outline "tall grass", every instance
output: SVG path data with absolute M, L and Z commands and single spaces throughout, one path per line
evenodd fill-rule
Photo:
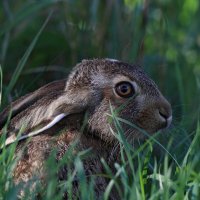
M 104 176 L 109 182 L 102 199 L 108 199 L 114 186 L 121 199 L 166 199 L 175 200 L 200 199 L 200 147 L 199 102 L 200 98 L 199 89 L 200 74 L 199 69 L 200 64 L 199 51 L 199 23 L 200 7 L 197 0 L 192 1 L 186 0 L 182 2 L 176 1 L 110 1 L 90 0 L 76 1 L 40 1 L 36 2 L 19 0 L 10 2 L 2 0 L 0 8 L 0 21 L 1 25 L 0 36 L 0 65 L 0 88 L 1 110 L 12 100 L 52 80 L 65 78 L 70 68 L 83 58 L 100 57 L 110 57 L 131 62 L 136 62 L 143 65 L 145 69 L 158 84 L 161 90 L 169 99 L 173 108 L 173 127 L 165 133 L 157 133 L 154 137 L 150 137 L 144 142 L 138 141 L 137 148 L 131 146 L 125 138 L 121 124 L 125 123 L 134 128 L 133 124 L 117 117 L 114 111 L 111 116 L 117 129 L 115 133 L 120 145 L 120 151 L 121 163 L 115 163 L 116 173 L 113 173 L 104 159 L 101 160 L 105 170 L 105 174 L 95 174 L 91 177 L 86 177 L 83 168 L 83 158 L 90 156 L 90 151 L 79 152 L 75 157 L 73 153 L 73 145 L 66 153 L 63 159 L 58 164 L 55 159 L 56 148 L 45 164 L 50 169 L 48 173 L 48 180 L 46 185 L 35 177 L 26 186 L 22 183 L 15 185 L 13 181 L 13 170 L 17 161 L 14 155 L 17 144 L 13 144 L 6 148 L 2 149 L 0 156 L 0 199 L 17 199 L 17 195 L 23 188 L 25 192 L 23 198 L 37 199 L 36 194 L 40 194 L 41 199 L 62 199 L 63 193 L 67 191 L 69 199 L 73 199 L 73 181 L 75 177 L 80 183 L 78 195 L 81 199 L 95 199 L 94 184 L 96 176 Z M 61 182 L 57 180 L 57 171 L 62 165 L 67 165 L 68 169 L 67 179 Z M 5 142 L 5 134 L 0 138 L 0 147 Z M 35 183 L 34 192 L 30 186 Z M 54 13 L 48 18 L 53 9 Z
M 200 146 L 199 142 L 200 138 L 200 127 L 198 123 L 194 138 L 184 158 L 178 165 L 176 160 L 172 158 L 168 151 L 164 149 L 164 158 L 160 162 L 155 156 L 152 150 L 157 139 L 152 140 L 151 138 L 140 144 L 140 148 L 133 148 L 126 140 L 124 136 L 121 124 L 116 115 L 112 111 L 112 117 L 116 127 L 116 133 L 115 133 L 120 145 L 120 151 L 121 163 L 114 163 L 116 169 L 116 173 L 113 173 L 104 159 L 101 160 L 105 170 L 105 174 L 95 174 L 90 177 L 85 175 L 82 160 L 90 156 L 90 150 L 87 150 L 74 154 L 73 149 L 76 144 L 72 145 L 66 153 L 61 161 L 57 163 L 55 158 L 56 153 L 56 149 L 51 151 L 53 152 L 46 162 L 46 168 L 48 173 L 47 178 L 48 181 L 44 184 L 41 180 L 38 180 L 36 176 L 25 185 L 22 183 L 15 185 L 13 182 L 12 173 L 16 163 L 16 158 L 14 158 L 14 154 L 17 144 L 11 144 L 8 148 L 3 148 L 0 157 L 0 189 L 1 187 L 0 199 L 16 199 L 18 194 L 23 189 L 25 191 L 23 196 L 24 200 L 28 198 L 35 199 L 39 193 L 41 199 L 63 199 L 63 193 L 67 192 L 69 199 L 74 199 L 73 192 L 73 181 L 75 180 L 79 182 L 79 188 L 77 192 L 77 198 L 84 199 L 95 199 L 94 183 L 97 176 L 101 176 L 109 180 L 102 199 L 108 199 L 113 187 L 117 190 L 114 191 L 117 192 L 121 199 L 164 199 L 168 200 L 181 199 L 199 199 L 200 195 L 200 183 L 199 168 L 200 156 L 198 153 Z M 64 165 L 68 167 L 67 179 L 63 181 L 58 181 L 57 174 L 60 168 Z M 1 146 L 4 141 L 1 139 Z M 159 151 L 163 151 L 162 147 Z M 32 184 L 35 184 L 33 189 Z
M 2 68 L 0 64 L 0 107 L 2 103 L 2 85 L 3 79 Z

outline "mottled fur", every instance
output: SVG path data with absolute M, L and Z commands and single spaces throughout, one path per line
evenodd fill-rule
M 14 175 L 16 182 L 27 181 L 36 173 L 41 177 L 45 176 L 44 162 L 54 147 L 58 150 L 58 160 L 62 158 L 72 142 L 78 138 L 77 151 L 92 148 L 94 156 L 84 162 L 85 171 L 88 175 L 102 172 L 103 168 L 99 158 L 103 157 L 114 171 L 113 164 L 118 158 L 118 148 L 115 148 L 117 142 L 115 136 L 110 132 L 110 127 L 116 128 L 108 122 L 108 116 L 111 104 L 115 109 L 124 104 L 124 108 L 119 112 L 119 116 L 130 121 L 151 134 L 165 127 L 170 123 L 171 111 L 171 106 L 162 95 L 155 84 L 143 71 L 140 67 L 131 65 L 120 61 L 105 59 L 95 59 L 93 60 L 84 60 L 74 68 L 67 80 L 62 80 L 51 83 L 18 100 L 11 105 L 12 111 L 11 121 L 8 130 L 8 137 L 11 132 L 16 134 L 23 124 L 25 127 L 25 134 L 29 131 L 46 124 L 56 116 L 61 113 L 67 113 L 66 117 L 52 128 L 37 136 L 33 137 L 26 147 L 26 151 L 22 153 L 22 157 L 18 163 Z M 117 95 L 114 90 L 116 83 L 122 81 L 129 81 L 134 85 L 137 95 L 133 98 L 128 100 Z M 143 137 L 142 133 L 135 129 L 123 125 L 125 136 L 132 139 Z M 106 181 L 102 178 L 97 178 L 96 183 L 96 194 L 99 198 L 106 186 Z M 0 114 L 0 127 L 2 128 L 5 123 L 10 110 L 10 106 Z M 85 113 L 88 113 L 87 128 L 80 136 L 80 131 Z M 59 175 L 60 180 L 66 178 L 66 172 L 63 168 Z M 18 145 L 16 155 L 20 152 L 25 143 L 23 141 Z M 113 199 L 118 198 L 113 196 Z

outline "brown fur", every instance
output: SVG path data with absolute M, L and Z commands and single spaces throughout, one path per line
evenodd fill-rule
M 114 144 L 117 142 L 115 137 L 110 131 L 110 127 L 116 128 L 108 122 L 108 115 L 110 112 L 110 104 L 115 109 L 124 104 L 124 108 L 119 112 L 119 116 L 135 124 L 146 131 L 151 134 L 167 126 L 167 121 L 171 115 L 171 106 L 162 95 L 153 81 L 144 73 L 140 67 L 134 66 L 118 61 L 114 61 L 107 59 L 95 59 L 93 60 L 84 60 L 74 68 L 67 80 L 53 82 L 18 100 L 11 105 L 13 111 L 11 120 L 8 131 L 17 133 L 21 126 L 25 125 L 25 134 L 37 127 L 50 121 L 56 116 L 61 113 L 69 114 L 60 122 L 50 129 L 39 135 L 32 138 L 26 147 L 26 150 L 22 153 L 22 157 L 18 163 L 14 175 L 16 182 L 27 181 L 36 173 L 41 177 L 45 176 L 44 162 L 54 147 L 58 150 L 58 155 L 57 159 L 60 160 L 69 147 L 72 142 L 78 138 L 77 151 L 84 150 L 88 148 L 92 148 L 94 156 L 83 163 L 84 165 L 86 174 L 100 173 L 104 170 L 99 158 L 103 157 L 114 171 L 113 163 L 118 159 L 118 149 L 113 150 Z M 132 81 L 137 87 L 137 95 L 132 100 L 119 97 L 114 90 L 115 84 L 121 81 Z M 137 130 L 123 125 L 125 136 L 129 139 L 139 138 L 144 136 Z M 104 178 L 97 178 L 96 183 L 96 195 L 100 197 L 107 184 Z M 0 126 L 3 127 L 11 107 L 7 107 L 0 115 Z M 88 113 L 87 128 L 82 135 L 80 129 L 82 125 L 85 113 Z M 16 155 L 18 155 L 24 145 L 23 141 L 18 145 Z M 66 176 L 66 171 L 62 170 L 59 176 L 61 180 Z

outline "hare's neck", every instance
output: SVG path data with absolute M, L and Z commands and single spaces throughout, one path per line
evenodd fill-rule
M 94 160 L 98 160 L 100 164 L 101 157 L 102 158 L 106 160 L 107 164 L 112 165 L 116 162 L 119 162 L 118 157 L 119 159 L 119 144 L 118 142 L 108 143 L 102 140 L 94 135 L 82 133 L 78 132 L 80 131 L 73 130 L 71 129 L 61 135 L 60 134 L 59 141 L 61 141 L 66 147 L 68 146 L 77 140 L 76 147 L 75 147 L 78 153 L 78 151 L 83 151 L 89 149 L 91 149 L 91 155 Z M 69 148 L 64 148 L 67 149 Z
M 89 168 L 94 174 L 97 173 L 97 174 L 100 173 L 104 172 L 104 167 L 101 160 L 103 158 L 112 171 L 115 172 L 116 170 L 114 166 L 115 162 L 120 163 L 119 157 L 119 143 L 115 143 L 109 144 L 99 139 L 99 138 L 86 135 L 83 135 L 80 139 L 79 146 L 79 150 L 91 149 L 91 157 L 88 157 L 89 161 L 85 164 L 89 166 L 85 168 Z M 92 164 L 95 165 L 95 170 L 93 169 Z

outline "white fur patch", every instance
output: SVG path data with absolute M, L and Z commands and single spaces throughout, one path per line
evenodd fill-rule
M 54 118 L 51 122 L 42 128 L 38 130 L 28 133 L 27 134 L 22 136 L 18 138 L 17 139 L 15 135 L 13 135 L 6 139 L 5 146 L 9 145 L 10 144 L 15 142 L 16 141 L 20 141 L 29 137 L 31 137 L 37 135 L 50 128 L 60 121 L 61 120 L 66 116 L 68 115 L 64 113 L 63 113 L 61 114 L 60 114 Z
M 106 76 L 99 73 L 100 74 L 96 74 L 92 76 L 92 85 L 97 86 L 109 86 L 111 84 L 111 80 L 106 77 Z
M 167 127 L 165 128 L 169 128 L 170 125 L 172 121 L 172 114 L 167 120 Z
M 110 58 L 106 58 L 106 60 L 113 62 L 119 62 L 119 60 L 114 59 Z

